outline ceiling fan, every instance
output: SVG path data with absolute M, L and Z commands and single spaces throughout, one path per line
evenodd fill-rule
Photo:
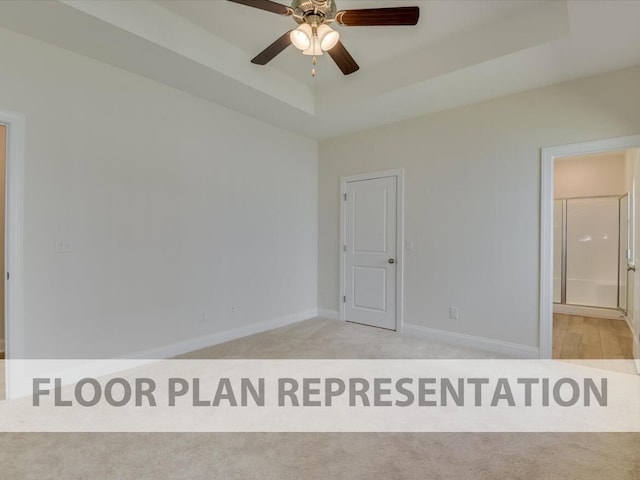
M 316 57 L 326 51 L 346 76 L 359 70 L 359 66 L 341 42 L 339 33 L 329 26 L 333 22 L 345 26 L 412 26 L 417 24 L 419 17 L 419 6 L 344 10 L 338 11 L 334 0 L 293 0 L 291 7 L 268 0 L 229 0 L 229 1 L 285 16 L 292 16 L 299 26 L 295 29 L 287 32 L 250 61 L 255 64 L 265 65 L 292 44 L 306 55 L 313 56 L 312 76 L 315 76 Z

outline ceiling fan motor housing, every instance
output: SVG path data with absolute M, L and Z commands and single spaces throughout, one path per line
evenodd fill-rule
M 334 21 L 337 10 L 335 0 L 293 0 L 291 7 L 294 10 L 293 17 L 298 24 L 309 23 L 328 23 Z M 318 16 L 322 21 L 318 22 Z

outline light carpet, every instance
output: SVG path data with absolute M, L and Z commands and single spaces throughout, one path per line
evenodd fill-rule
M 265 479 L 346 479 L 444 479 L 467 480 L 539 479 L 550 480 L 638 480 L 640 476 L 640 434 L 402 434 L 271 434 L 0 434 L 0 479 Z M 334 321 L 315 319 L 190 353 L 183 358 L 496 358 L 486 353 L 403 336 L 387 331 Z

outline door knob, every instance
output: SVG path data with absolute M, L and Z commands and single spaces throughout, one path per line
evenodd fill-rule
M 392 258 L 391 257 L 388 261 L 389 264 L 393 264 L 395 263 L 395 259 Z

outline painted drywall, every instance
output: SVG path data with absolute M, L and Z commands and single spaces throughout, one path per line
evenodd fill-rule
M 556 159 L 554 163 L 554 198 L 565 198 L 590 196 L 621 195 L 626 192 L 625 179 L 626 164 L 625 159 L 625 151 L 602 154 L 583 155 Z
M 5 241 L 5 234 L 4 230 L 5 224 L 5 201 L 6 167 L 6 137 L 7 131 L 5 125 L 0 125 L 0 253 L 0 270 L 3 276 L 5 269 L 4 261 Z M 5 301 L 4 277 L 0 281 L 0 352 L 5 348 L 4 342 L 5 336 L 4 323 Z
M 24 113 L 26 120 L 24 227 L 25 355 L 29 357 L 106 357 L 126 355 L 314 310 L 317 304 L 317 143 L 152 81 L 11 32 L 0 29 L 0 109 Z M 71 244 L 71 253 L 56 253 L 56 240 Z
M 538 344 L 540 177 L 540 148 L 544 147 L 640 133 L 640 68 L 632 68 L 506 97 L 321 142 L 319 170 L 319 255 L 318 302 L 321 310 L 338 311 L 339 245 L 339 180 L 341 176 L 394 168 L 404 168 L 406 176 L 405 239 L 413 242 L 413 250 L 405 252 L 404 322 L 410 324 L 499 340 L 534 347 Z M 448 320 L 449 305 L 459 307 L 459 320 Z

